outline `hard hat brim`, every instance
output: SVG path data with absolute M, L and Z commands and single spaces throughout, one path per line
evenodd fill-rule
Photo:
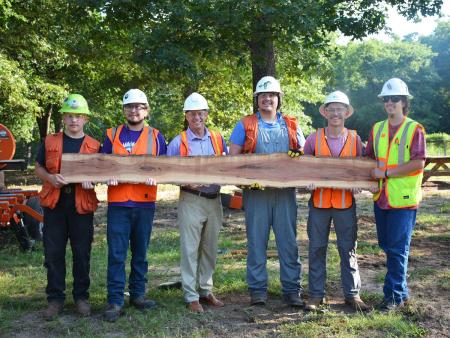
M 70 113 L 82 115 L 86 115 L 89 116 L 93 114 L 89 111 L 85 112 L 81 112 L 77 111 L 74 109 L 66 109 L 63 108 L 59 109 L 59 112 L 62 113 Z
M 381 98 L 387 96 L 405 96 L 410 99 L 413 99 L 413 96 L 410 94 L 406 95 L 402 94 L 384 94 L 380 93 L 380 94 L 376 96 L 379 98 Z

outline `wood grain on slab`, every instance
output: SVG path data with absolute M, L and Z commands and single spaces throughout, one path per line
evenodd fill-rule
M 357 188 L 376 188 L 378 183 L 370 178 L 371 170 L 376 166 L 376 162 L 370 159 L 352 158 L 337 158 L 304 156 L 292 158 L 282 152 L 273 154 L 252 154 L 232 156 L 204 156 L 178 157 L 139 155 L 126 156 L 103 154 L 63 154 L 62 161 L 61 173 L 69 183 L 75 183 L 84 181 L 105 182 L 109 179 L 116 179 L 120 182 L 131 182 L 136 183 L 143 182 L 150 177 L 154 179 L 159 183 L 190 184 L 249 185 L 256 182 L 265 187 L 303 187 L 313 183 L 316 187 Z

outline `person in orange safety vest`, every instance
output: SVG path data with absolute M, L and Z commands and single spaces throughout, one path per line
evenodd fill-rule
M 155 308 L 156 304 L 153 300 L 147 299 L 145 295 L 148 269 L 147 250 L 149 245 L 155 209 L 157 189 L 156 182 L 149 177 L 144 184 L 133 184 L 125 182 L 119 182 L 115 179 L 108 181 L 108 202 L 107 225 L 108 258 L 107 279 L 108 304 L 103 317 L 106 321 L 115 322 L 123 313 L 126 278 L 125 266 L 129 246 L 131 250 L 131 269 L 129 281 L 130 305 L 141 310 L 150 310 Z M 131 89 L 123 96 L 123 111 L 126 119 L 126 123 L 116 128 L 107 129 L 102 149 L 102 153 L 126 156 L 133 155 L 146 155 L 157 156 L 166 154 L 166 143 L 162 134 L 156 129 L 143 123 L 149 114 L 149 105 L 145 93 L 138 89 Z
M 91 114 L 86 101 L 84 97 L 78 94 L 70 94 L 64 101 L 60 110 L 63 115 L 64 132 L 48 135 L 45 139 L 39 150 L 36 160 L 35 174 L 43 181 L 42 189 L 39 194 L 40 202 L 44 212 L 43 242 L 44 246 L 45 266 L 47 270 L 47 285 L 46 290 L 48 306 L 43 315 L 49 321 L 62 312 L 65 300 L 66 277 L 65 251 L 69 239 L 73 257 L 73 289 L 72 293 L 77 312 L 84 317 L 90 315 L 89 293 L 90 279 L 90 255 L 93 238 L 93 213 L 97 208 L 98 202 L 92 182 L 84 182 L 80 184 L 68 184 L 65 179 L 60 173 L 62 153 L 97 153 L 100 147 L 100 143 L 84 133 L 84 126 Z
M 357 228 L 356 207 L 353 192 L 359 192 L 359 189 L 349 190 L 329 188 L 315 188 L 311 184 L 312 196 L 309 202 L 309 215 L 307 225 L 307 231 L 309 239 L 309 272 L 308 276 L 309 282 L 309 297 L 305 306 L 305 310 L 316 310 L 323 301 L 325 294 L 326 270 L 326 255 L 332 219 L 337 238 L 337 245 L 341 262 L 341 280 L 346 304 L 358 310 L 368 310 L 368 306 L 362 301 L 359 295 L 361 283 L 356 255 Z M 361 140 L 356 131 L 345 128 L 345 122 L 353 113 L 353 108 L 350 104 L 347 95 L 339 91 L 334 91 L 327 96 L 324 103 L 319 109 L 320 113 L 327 121 L 327 127 L 318 129 L 306 139 L 304 151 L 306 155 L 337 157 L 354 157 L 361 156 L 362 150 Z

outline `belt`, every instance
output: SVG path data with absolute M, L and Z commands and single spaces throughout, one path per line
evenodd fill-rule
M 214 199 L 218 197 L 219 197 L 220 193 L 219 192 L 215 193 L 207 193 L 184 187 L 181 187 L 180 190 L 191 194 L 209 199 Z
M 74 187 L 71 185 L 66 185 L 61 188 L 61 192 L 65 194 L 70 194 L 74 192 Z

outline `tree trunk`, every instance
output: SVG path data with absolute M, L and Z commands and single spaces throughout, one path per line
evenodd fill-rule
M 251 53 L 252 71 L 253 90 L 255 90 L 257 82 L 264 76 L 270 75 L 271 76 L 276 77 L 275 53 L 274 48 L 273 39 L 270 32 L 258 30 L 259 29 L 255 28 L 249 44 Z M 256 112 L 257 108 L 256 104 L 254 104 L 254 111 Z
M 53 110 L 51 105 L 49 105 L 46 110 L 46 114 L 45 112 L 42 116 L 36 118 L 37 124 L 38 124 L 40 139 L 42 140 L 49 134 L 50 130 L 50 126 L 51 118 Z

